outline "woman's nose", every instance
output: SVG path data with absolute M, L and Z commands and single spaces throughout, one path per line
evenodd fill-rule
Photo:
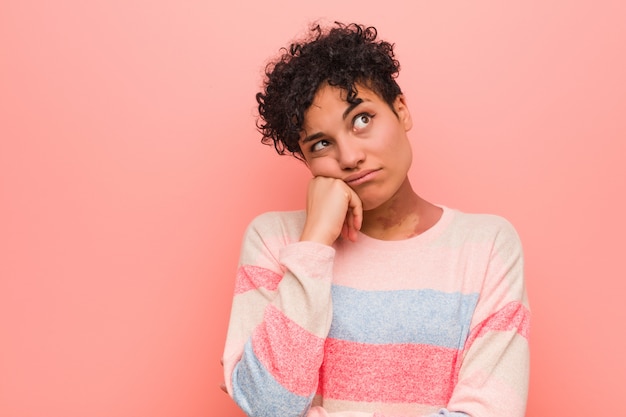
M 341 142 L 339 146 L 339 162 L 341 169 L 346 170 L 351 170 L 356 168 L 364 161 L 365 157 L 365 153 L 361 145 L 355 138 L 349 138 Z

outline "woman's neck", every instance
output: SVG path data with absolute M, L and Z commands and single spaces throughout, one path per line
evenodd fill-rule
M 384 240 L 400 240 L 409 238 L 420 234 L 432 227 L 441 217 L 442 209 L 426 201 L 416 194 L 407 178 L 393 197 L 381 206 L 364 212 L 364 218 L 361 232 L 373 238 Z

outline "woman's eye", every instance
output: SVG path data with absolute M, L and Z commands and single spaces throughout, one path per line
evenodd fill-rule
M 366 113 L 361 113 L 355 117 L 353 121 L 353 125 L 354 129 L 359 130 L 364 128 L 370 123 L 372 118 L 373 118 L 373 115 Z
M 330 144 L 329 143 L 329 142 L 325 140 L 320 140 L 312 145 L 311 150 L 311 151 L 315 152 L 321 150 Z

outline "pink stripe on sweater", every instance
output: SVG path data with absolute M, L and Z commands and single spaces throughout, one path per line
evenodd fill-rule
M 235 294 L 240 294 L 245 292 L 263 287 L 271 291 L 275 291 L 282 278 L 282 275 L 268 269 L 250 265 L 243 265 L 238 268 L 236 277 Z
M 465 350 L 469 349 L 477 338 L 485 335 L 486 333 L 494 331 L 505 331 L 516 330 L 518 334 L 528 339 L 530 327 L 530 311 L 524 305 L 517 301 L 507 304 L 501 309 L 490 316 L 477 325 L 470 333 L 467 341 L 465 345 Z
M 280 310 L 273 305 L 269 305 L 265 311 L 264 321 L 256 328 L 252 336 L 252 344 L 254 352 L 259 360 L 281 385 L 297 395 L 308 396 L 315 391 L 318 380 L 318 371 L 324 352 L 324 340 L 307 331 L 284 315 Z
M 453 374 L 458 353 L 455 349 L 419 344 L 386 344 L 380 345 L 366 344 L 327 338 L 325 349 L 327 353 L 320 372 L 320 386 L 317 393 L 327 398 L 350 401 L 385 402 L 412 402 L 431 405 L 447 404 L 453 389 Z

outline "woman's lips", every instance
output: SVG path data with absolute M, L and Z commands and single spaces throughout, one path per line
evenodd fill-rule
M 356 186 L 371 180 L 376 176 L 379 169 L 372 170 L 365 170 L 347 177 L 343 180 L 349 185 L 352 186 Z

